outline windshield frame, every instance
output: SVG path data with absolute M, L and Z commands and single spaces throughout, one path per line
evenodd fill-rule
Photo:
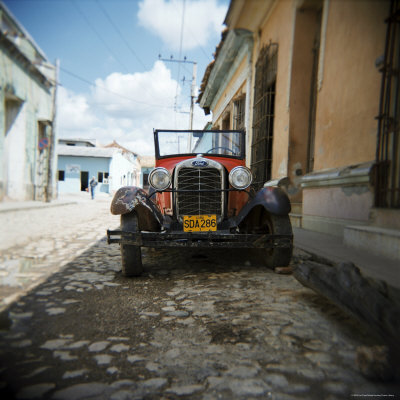
M 177 157 L 192 157 L 198 154 L 201 154 L 205 157 L 216 157 L 225 158 L 245 160 L 246 150 L 245 130 L 217 130 L 213 129 L 209 130 L 182 130 L 158 129 L 154 129 L 153 134 L 154 134 L 155 156 L 156 160 Z M 238 155 L 230 155 L 210 153 L 203 153 L 199 152 L 189 153 L 181 153 L 164 155 L 160 155 L 160 151 L 159 144 L 158 135 L 160 132 L 181 133 L 209 133 L 207 132 L 214 133 L 212 132 L 221 133 L 239 133 L 241 136 L 241 153 Z

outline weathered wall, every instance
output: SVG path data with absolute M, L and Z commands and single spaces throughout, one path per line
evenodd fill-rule
M 222 130 L 222 121 L 226 113 L 230 111 L 230 129 L 232 129 L 232 124 L 233 102 L 235 98 L 242 94 L 246 93 L 246 78 L 245 78 L 248 62 L 247 56 L 244 56 L 235 72 L 218 99 L 213 110 L 213 127 L 218 127 Z
M 242 28 L 253 31 L 253 45 L 251 83 L 246 87 L 250 105 L 247 133 L 251 144 L 255 69 L 258 57 L 263 47 L 273 43 L 278 44 L 278 52 L 273 143 L 272 179 L 288 176 L 291 183 L 288 189 L 292 202 L 298 202 L 297 212 L 301 213 L 302 200 L 305 219 L 312 222 L 312 228 L 319 230 L 318 224 L 324 225 L 329 231 L 328 220 L 332 221 L 336 233 L 341 232 L 346 221 L 357 221 L 367 224 L 373 201 L 373 189 L 370 178 L 372 166 L 361 180 L 351 174 L 344 184 L 339 180 L 324 181 L 324 174 L 328 169 L 332 175 L 346 167 L 351 169 L 375 159 L 378 109 L 382 76 L 374 63 L 384 52 L 386 28 L 385 20 L 389 13 L 389 0 L 345 0 L 293 0 L 269 2 L 250 2 L 251 6 L 239 1 L 234 3 L 228 20 L 232 22 L 229 29 Z M 226 100 L 233 84 L 233 78 L 217 104 L 217 108 L 228 110 Z M 315 173 L 318 178 L 303 185 L 304 179 Z M 220 122 L 221 111 L 215 121 Z
M 293 3 L 290 1 L 282 1 L 276 3 L 268 17 L 261 25 L 259 34 L 254 47 L 253 62 L 253 71 L 255 71 L 255 65 L 257 61 L 259 51 L 265 46 L 271 43 L 278 43 L 278 53 L 275 108 L 273 148 L 272 178 L 279 178 L 287 176 L 289 136 L 288 90 L 289 65 L 291 46 L 293 11 Z
M 3 121 L 1 125 L 0 146 L 0 179 L 3 189 L 1 197 L 5 195 L 14 199 L 33 199 L 35 188 L 34 188 L 37 171 L 38 147 L 38 120 L 52 120 L 52 98 L 51 91 L 45 87 L 18 62 L 9 56 L 7 49 L 0 48 L 0 88 L 0 108 Z M 4 132 L 5 105 L 4 98 L 11 97 L 21 99 L 21 107 L 8 131 Z
M 295 16 L 295 27 L 292 54 L 292 63 L 290 81 L 290 87 L 289 108 L 290 112 L 289 123 L 289 150 L 288 173 L 291 183 L 290 193 L 292 202 L 302 202 L 300 185 L 302 176 L 308 171 L 308 165 L 309 143 L 311 132 L 313 101 L 312 97 L 313 93 L 312 86 L 316 84 L 318 51 L 318 41 L 320 29 L 320 22 L 321 8 L 308 8 L 310 9 L 297 10 Z
M 368 1 L 330 1 L 324 52 L 322 85 L 318 95 L 315 147 L 315 159 L 314 170 L 318 170 L 360 163 L 375 159 L 377 123 L 375 119 L 378 111 L 381 75 L 375 66 L 375 60 L 384 53 L 384 49 L 386 26 L 384 21 L 388 14 L 388 1 Z

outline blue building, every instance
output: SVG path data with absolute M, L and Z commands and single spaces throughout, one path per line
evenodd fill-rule
M 96 191 L 107 193 L 114 193 L 119 187 L 129 185 L 137 185 L 140 181 L 140 166 L 136 154 L 115 143 L 105 147 L 96 147 L 94 141 L 86 140 L 71 140 L 61 139 L 58 148 L 58 193 L 77 193 L 88 189 L 90 179 L 94 176 L 98 183 Z

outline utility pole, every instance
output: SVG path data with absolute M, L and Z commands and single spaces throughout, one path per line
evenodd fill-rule
M 191 101 L 190 114 L 190 118 L 189 129 L 192 130 L 193 128 L 193 115 L 194 107 L 195 89 L 196 81 L 197 67 L 197 63 L 194 62 L 193 65 L 192 83 L 191 88 Z
M 48 161 L 48 167 L 47 186 L 45 190 L 45 201 L 50 202 L 54 196 L 53 185 L 54 173 L 53 169 L 55 165 L 53 161 L 55 156 L 56 140 L 56 121 L 57 99 L 58 78 L 59 74 L 59 67 L 60 63 L 58 58 L 55 66 L 54 87 L 53 94 L 52 109 L 51 132 L 49 140 Z
M 161 58 L 161 55 L 159 55 L 159 59 L 162 61 L 166 62 L 185 63 L 192 64 L 193 68 L 192 71 L 191 96 L 191 100 L 189 124 L 189 129 L 192 130 L 193 128 L 193 112 L 194 106 L 195 90 L 196 84 L 197 66 L 197 62 L 193 61 L 187 60 L 185 56 L 183 60 L 175 60 L 171 55 L 171 59 L 167 59 Z

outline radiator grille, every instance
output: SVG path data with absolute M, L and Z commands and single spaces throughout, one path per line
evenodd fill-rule
M 219 217 L 222 213 L 222 191 L 212 192 L 199 192 L 199 190 L 218 190 L 222 189 L 222 181 L 220 171 L 214 168 L 182 168 L 179 170 L 178 181 L 178 190 L 190 190 L 190 192 L 177 192 L 177 197 L 178 211 L 180 216 L 185 215 L 215 214 Z

